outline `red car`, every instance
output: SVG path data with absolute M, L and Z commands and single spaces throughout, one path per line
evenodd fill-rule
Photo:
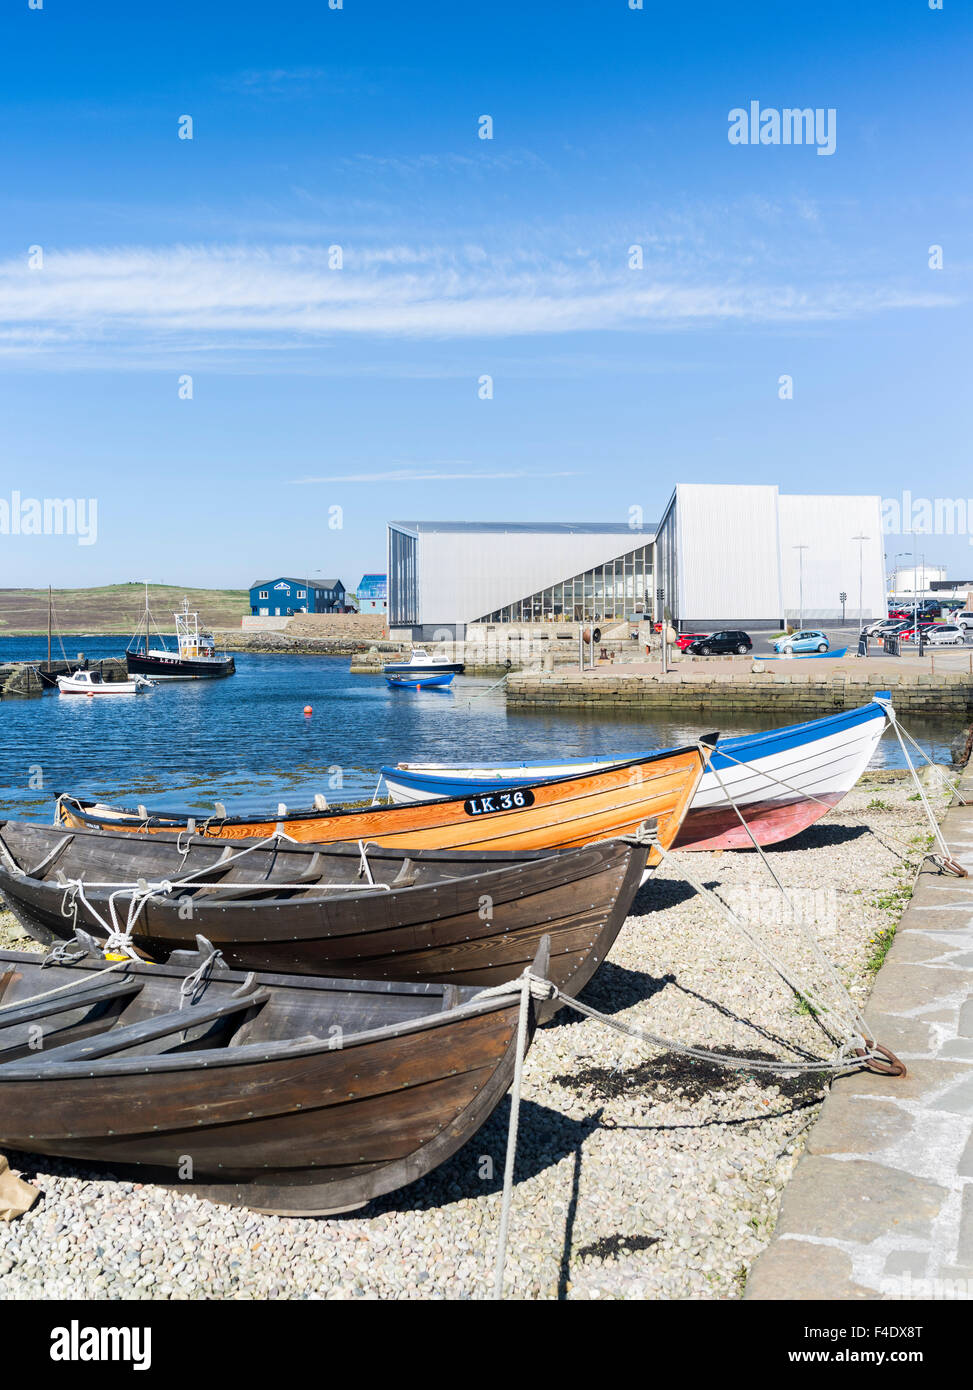
M 903 629 L 896 634 L 900 642 L 906 641 L 907 642 L 915 640 L 915 631 L 914 627 L 910 626 Z M 919 621 L 919 629 L 925 634 L 936 625 L 933 621 Z
M 676 644 L 681 651 L 686 651 L 692 642 L 701 640 L 709 635 L 708 633 L 695 632 L 691 633 L 682 633 L 677 635 Z

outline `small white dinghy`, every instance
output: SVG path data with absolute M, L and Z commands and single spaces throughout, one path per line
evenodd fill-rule
M 100 671 L 79 669 L 68 675 L 57 676 L 58 691 L 62 694 L 74 694 L 90 696 L 103 695 L 127 695 L 138 694 L 153 688 L 154 683 L 140 676 L 125 680 L 115 681 L 105 681 Z

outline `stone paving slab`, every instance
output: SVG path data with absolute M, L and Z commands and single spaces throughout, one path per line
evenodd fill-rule
M 877 1039 L 897 1053 L 909 1068 L 905 1079 L 862 1073 L 836 1081 L 808 1138 L 806 1149 L 784 1194 L 774 1237 L 752 1268 L 744 1296 L 748 1299 L 786 1300 L 803 1299 L 845 1300 L 973 1297 L 973 806 L 953 805 L 941 825 L 953 857 L 972 874 L 966 880 L 943 874 L 930 864 L 923 868 L 869 1001 L 865 1018 Z M 961 780 L 962 793 L 973 798 L 973 764 Z

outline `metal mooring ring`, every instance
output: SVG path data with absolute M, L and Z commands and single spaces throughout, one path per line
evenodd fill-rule
M 881 1054 L 889 1061 L 883 1062 L 870 1057 L 865 1060 L 865 1069 L 877 1074 L 898 1077 L 903 1077 L 907 1075 L 907 1069 L 904 1063 L 890 1050 L 866 1037 L 865 1041 L 868 1048 Z M 855 1055 L 864 1059 L 866 1054 L 862 1049 L 857 1049 Z

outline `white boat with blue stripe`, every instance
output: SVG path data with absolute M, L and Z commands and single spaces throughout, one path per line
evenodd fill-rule
M 834 807 L 857 782 L 868 765 L 887 723 L 886 709 L 892 710 L 890 691 L 878 691 L 872 701 L 856 709 L 762 733 L 720 740 L 703 776 L 673 848 L 698 850 L 743 849 L 782 842 L 801 832 Z M 545 779 L 605 770 L 621 758 L 578 758 L 563 760 L 540 760 L 479 765 L 407 762 L 381 768 L 384 785 L 392 802 L 400 803 L 479 794 L 485 789 L 508 789 Z

